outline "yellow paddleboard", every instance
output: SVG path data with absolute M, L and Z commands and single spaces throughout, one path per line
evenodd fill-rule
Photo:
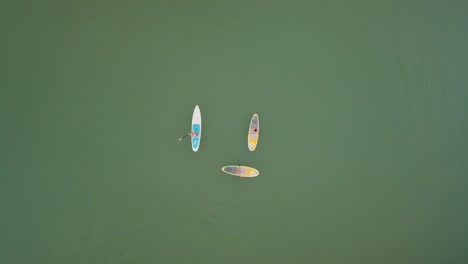
M 256 148 L 258 143 L 259 135 L 259 118 L 257 114 L 254 114 L 250 122 L 248 136 L 248 146 L 250 151 L 254 151 Z
M 225 166 L 221 168 L 222 171 L 228 174 L 241 177 L 255 177 L 259 175 L 259 171 L 257 169 L 245 166 L 233 165 L 229 165 L 231 166 Z

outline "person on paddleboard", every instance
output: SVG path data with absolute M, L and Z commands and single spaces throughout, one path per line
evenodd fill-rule
M 257 133 L 258 131 L 258 129 L 257 128 L 253 128 L 251 131 L 253 132 L 251 133 Z

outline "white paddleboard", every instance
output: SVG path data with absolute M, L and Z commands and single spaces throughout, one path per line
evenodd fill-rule
M 201 114 L 200 109 L 198 105 L 197 104 L 193 112 L 191 130 L 192 132 L 196 132 L 197 134 L 196 136 L 192 136 L 191 139 L 192 150 L 195 152 L 197 152 L 199 148 L 200 144 L 201 136 Z
M 221 168 L 222 171 L 226 173 L 234 176 L 245 177 L 255 177 L 259 175 L 259 171 L 256 169 L 251 167 L 245 166 L 235 165 L 231 165 L 229 166 L 225 166 Z

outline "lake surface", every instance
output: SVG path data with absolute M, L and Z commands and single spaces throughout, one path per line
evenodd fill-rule
M 4 4 L 0 12 L 1 45 L 0 80 L 0 263 L 347 263 L 412 263 L 468 263 L 468 117 L 468 1 L 172 1 L 125 2 L 103 1 L 34 1 Z M 194 105 L 200 105 L 203 123 L 200 150 L 194 154 L 187 138 L 181 142 L 176 139 L 189 132 Z M 250 180 L 221 173 L 220 167 L 239 163 L 259 169 L 260 175 Z M 259 114 L 261 133 L 257 150 L 250 152 L 247 146 L 248 125 L 254 112 Z

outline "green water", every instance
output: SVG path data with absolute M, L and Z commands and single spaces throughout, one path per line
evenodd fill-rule
M 0 263 L 360 263 L 451 263 L 468 263 L 468 222 L 468 76 L 468 1 L 368 1 L 151 1 L 143 2 L 89 1 L 34 1 L 3 4 L 1 9 L 0 114 Z M 178 138 L 189 131 L 192 112 L 197 103 L 202 111 L 203 131 L 199 153 L 193 153 L 187 139 L 179 143 Z M 260 177 L 244 180 L 222 173 L 219 168 L 239 162 L 259 169 Z M 262 133 L 255 153 L 247 150 L 247 126 L 253 113 L 259 113 Z

